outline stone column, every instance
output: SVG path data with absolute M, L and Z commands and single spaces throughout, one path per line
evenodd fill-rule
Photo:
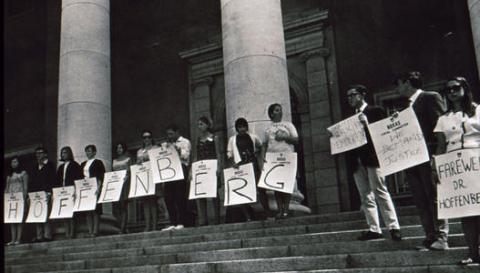
M 477 70 L 479 74 L 479 78 L 480 76 L 480 0 L 468 0 L 468 7 L 470 15 L 471 27 L 472 31 L 472 35 L 474 46 L 476 57 L 477 66 Z

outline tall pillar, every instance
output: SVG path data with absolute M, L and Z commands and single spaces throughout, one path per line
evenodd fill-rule
M 480 0 L 468 0 L 468 7 L 470 15 L 472 34 L 475 52 L 476 55 L 477 69 L 480 78 Z

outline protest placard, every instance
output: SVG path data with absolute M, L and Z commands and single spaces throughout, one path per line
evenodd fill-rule
M 86 178 L 79 180 L 75 180 L 75 205 L 74 210 L 75 212 L 80 211 L 90 211 L 95 210 L 97 203 L 97 190 L 98 192 L 97 184 L 97 180 L 94 176 L 93 178 Z
M 257 200 L 256 188 L 256 184 L 253 165 L 251 162 L 247 164 L 241 165 L 237 168 L 229 168 L 224 170 L 225 189 L 225 193 L 224 206 L 229 206 L 242 204 L 255 203 Z
M 75 190 L 75 186 L 68 186 L 66 187 L 60 187 L 52 189 L 52 209 L 49 218 L 52 219 L 61 219 L 72 218 L 74 213 L 75 199 L 74 201 Z
M 195 161 L 192 165 L 191 171 L 192 175 L 190 183 L 189 198 L 190 199 L 209 198 L 213 198 L 217 197 L 217 160 L 204 160 L 200 161 Z
M 118 170 L 120 171 L 107 172 L 104 176 L 101 193 L 99 197 L 98 203 L 106 203 L 119 201 L 127 172 L 126 170 Z
M 184 179 L 183 171 L 179 155 L 175 148 L 171 145 L 162 145 L 161 147 L 149 150 L 148 152 L 151 164 L 153 179 L 153 183 L 162 183 Z
M 330 139 L 331 154 L 336 154 L 351 150 L 359 147 L 367 143 L 367 140 L 365 132 L 364 125 L 360 122 L 359 117 L 362 113 L 359 113 L 341 121 L 327 128 L 327 129 L 332 135 Z
M 472 216 L 476 216 L 480 215 L 480 149 L 467 149 L 456 151 L 441 155 L 435 157 L 435 163 L 438 177 L 440 182 L 437 186 L 438 196 L 438 219 L 444 219 L 455 218 Z
M 410 107 L 392 116 L 368 125 L 369 132 L 375 149 L 380 166 L 381 173 L 385 176 L 401 171 L 420 164 L 429 161 L 429 155 L 423 134 L 413 109 Z
M 135 164 L 130 166 L 131 173 L 131 177 L 129 193 L 128 197 L 131 198 L 154 195 L 155 193 L 155 185 L 153 182 L 152 173 L 150 167 L 150 161 L 139 164 Z
M 15 193 L 5 193 L 4 196 L 4 223 L 21 223 L 23 222 L 24 210 L 24 197 L 22 192 L 17 192 Z
M 48 206 L 47 193 L 44 191 L 41 191 L 37 192 L 32 192 L 28 193 L 29 199 L 29 208 L 28 215 L 26 221 L 28 223 L 44 223 L 47 221 L 48 213 Z
M 297 162 L 297 153 L 266 153 L 265 161 L 258 186 L 266 189 L 288 193 L 293 193 L 294 187 L 296 182 Z

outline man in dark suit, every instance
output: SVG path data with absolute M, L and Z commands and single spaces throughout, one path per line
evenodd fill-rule
M 439 220 L 437 216 L 437 199 L 436 186 L 431 172 L 432 170 L 430 162 L 428 162 L 412 167 L 406 170 L 406 174 L 413 198 L 420 215 L 422 225 L 426 235 L 423 246 L 418 249 L 427 248 L 435 250 L 444 250 L 448 248 L 448 224 L 447 220 Z M 412 71 L 401 75 L 396 79 L 397 90 L 403 97 L 408 98 L 408 106 L 413 108 L 418 120 L 424 136 L 430 155 L 436 150 L 436 139 L 434 135 L 433 130 L 439 117 L 444 113 L 444 105 L 441 96 L 435 92 L 425 91 L 421 89 L 422 83 L 420 72 Z
M 394 205 L 391 197 L 386 186 L 385 180 L 379 169 L 379 164 L 371 138 L 367 128 L 367 124 L 381 120 L 387 116 L 381 107 L 368 105 L 365 101 L 365 97 L 367 93 L 366 87 L 362 85 L 352 85 L 347 92 L 348 102 L 358 115 L 360 112 L 359 119 L 363 123 L 368 143 L 350 152 L 352 158 L 354 169 L 354 179 L 361 198 L 362 208 L 366 218 L 369 230 L 361 234 L 358 238 L 360 240 L 366 240 L 377 239 L 383 237 L 377 208 L 377 202 L 385 223 L 390 232 L 391 238 L 395 241 L 400 241 L 401 237 L 400 228 Z

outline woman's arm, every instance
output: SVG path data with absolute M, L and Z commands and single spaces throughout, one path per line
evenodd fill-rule
M 27 196 L 28 190 L 28 181 L 29 179 L 28 174 L 25 170 L 24 172 L 23 178 L 22 180 L 23 184 L 23 188 L 24 192 L 23 191 L 24 196 Z

